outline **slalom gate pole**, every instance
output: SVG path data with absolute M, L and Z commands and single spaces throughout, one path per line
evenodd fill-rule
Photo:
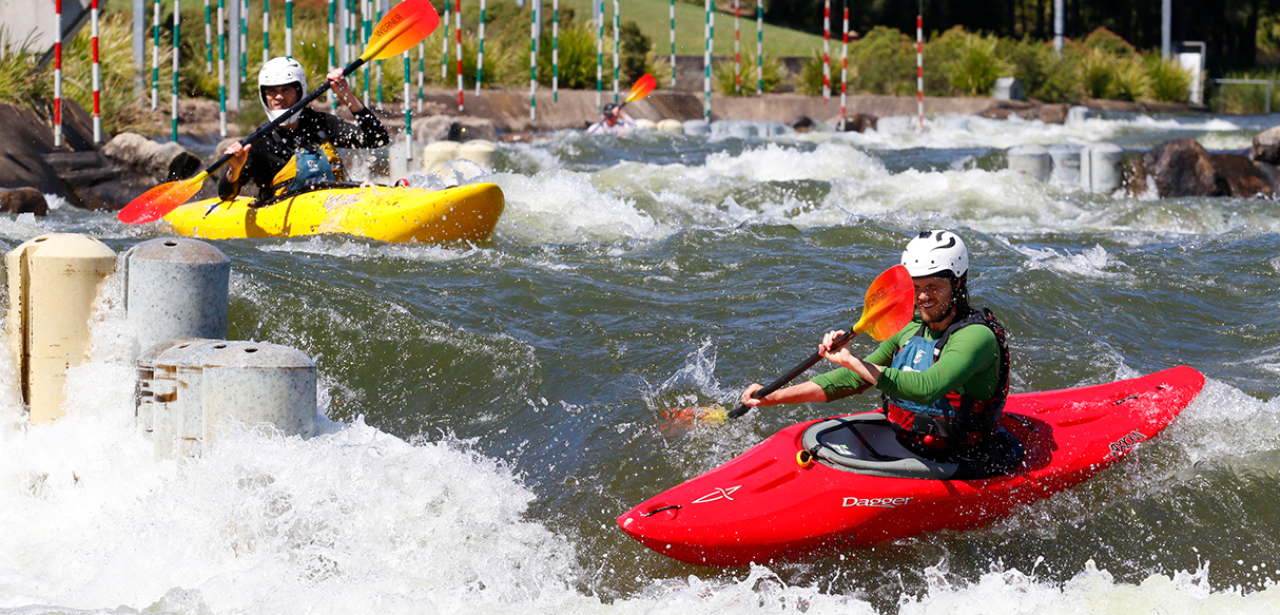
M 211 8 L 210 0 L 204 0 L 205 26 L 206 60 L 206 72 L 211 75 L 213 71 L 213 41 L 212 37 Z
M 420 115 L 423 111 L 424 101 L 424 83 L 426 46 L 425 41 L 418 44 L 419 52 L 419 58 L 417 78 L 418 84 L 417 111 Z
M 823 19 L 824 25 L 823 60 L 823 103 L 826 104 L 829 100 L 831 88 L 830 51 L 830 0 L 824 0 L 824 15 Z
M 225 139 L 227 135 L 227 115 L 226 111 L 227 91 L 227 50 L 226 15 L 225 0 L 218 0 L 217 18 L 218 22 L 217 32 L 218 38 L 218 64 L 219 102 L 219 116 L 220 136 Z
M 601 113 L 603 105 L 602 98 L 603 76 L 603 47 L 604 25 L 604 0 L 599 0 L 595 5 L 598 10 L 596 17 L 598 28 L 597 53 L 597 113 Z
M 481 91 L 484 60 L 484 52 L 486 12 L 487 0 L 480 0 L 480 15 L 478 29 L 478 51 L 476 69 L 476 88 L 475 95 L 479 96 Z
M 669 36 L 670 42 L 671 89 L 676 88 L 676 49 L 675 40 L 676 36 L 675 21 L 675 0 L 670 0 L 669 12 L 670 20 Z
M 62 136 L 62 0 L 55 0 L 55 25 L 56 31 L 54 50 L 54 60 L 55 64 L 54 75 L 54 148 L 61 147 L 63 141 Z
M 924 128 L 923 76 L 923 63 L 922 59 L 923 53 L 923 30 L 922 3 L 921 8 L 917 16 L 917 82 L 918 104 L 918 130 L 922 132 Z
M 615 104 L 619 103 L 619 63 L 620 29 L 620 0 L 613 0 L 613 34 L 614 38 L 613 53 L 613 91 Z
M 286 11 L 285 46 L 285 51 L 286 57 L 293 58 L 293 0 L 285 0 Z
M 100 30 L 99 25 L 99 0 L 92 0 L 91 7 L 91 45 L 92 59 L 93 141 L 95 145 L 100 145 L 102 141 L 101 118 L 101 77 L 99 43 Z
M 843 9 L 843 33 L 842 56 L 841 85 L 841 109 L 840 130 L 845 130 L 847 118 L 847 82 L 848 50 L 849 28 L 849 11 L 846 0 Z
M 262 26 L 263 40 L 263 64 L 267 63 L 270 59 L 270 49 L 269 40 L 270 36 L 269 29 L 270 18 L 269 11 L 269 6 L 270 0 L 263 0 Z
M 458 95 L 458 109 L 460 113 L 464 110 L 464 90 L 462 66 L 462 58 L 463 54 L 462 41 L 461 0 L 457 0 L 455 6 L 456 57 L 456 64 L 457 68 L 456 72 Z
M 338 21 L 337 4 L 337 0 L 328 0 L 328 52 L 327 56 L 328 60 L 328 72 L 332 72 L 338 63 L 337 52 L 337 27 Z M 332 112 L 337 113 L 337 101 L 335 93 L 330 89 L 327 94 L 328 101 Z
M 741 69 L 740 46 L 740 0 L 734 0 L 735 29 L 734 30 L 734 71 L 735 93 L 741 93 Z
M 559 0 L 553 0 L 553 14 L 552 33 L 553 37 L 552 60 L 552 80 L 553 102 L 558 102 L 558 40 Z
M 441 83 L 442 85 L 447 81 L 448 73 L 448 62 L 450 38 L 449 31 L 451 8 L 451 0 L 445 0 L 445 10 L 442 19 L 443 32 L 442 43 Z
M 756 0 L 757 8 L 757 95 L 762 97 L 763 91 L 763 15 L 762 0 Z
M 158 109 L 159 54 L 160 40 L 161 0 L 155 0 L 153 7 L 153 36 L 152 59 L 152 75 L 151 108 L 154 111 Z M 61 0 L 58 0 L 58 6 L 61 6 Z
M 172 82 L 171 105 L 171 140 L 176 143 L 178 139 L 178 113 L 179 79 L 180 21 L 181 23 L 180 0 L 174 0 L 172 69 L 173 75 Z
M 536 71 L 538 47 L 538 12 L 540 0 L 533 0 L 534 4 L 531 7 L 531 45 L 530 68 L 530 120 L 536 120 Z

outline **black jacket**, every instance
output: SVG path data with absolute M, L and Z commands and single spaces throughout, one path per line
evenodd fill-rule
M 236 182 L 228 181 L 225 171 L 219 173 L 218 194 L 220 199 L 227 200 L 234 198 L 246 181 L 251 181 L 258 187 L 260 196 L 268 194 L 274 178 L 298 149 L 322 144 L 328 142 L 338 148 L 374 148 L 386 146 L 391 142 L 385 127 L 367 107 L 353 114 L 359 125 L 348 123 L 333 115 L 305 108 L 300 112 L 297 127 L 290 129 L 280 127 L 260 138 L 250 149 L 247 161 Z

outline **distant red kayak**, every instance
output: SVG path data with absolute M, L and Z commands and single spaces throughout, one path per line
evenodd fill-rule
M 1011 474 L 975 480 L 956 479 L 962 467 L 919 459 L 901 446 L 875 412 L 807 422 L 788 427 L 729 462 L 646 501 L 617 519 L 619 526 L 630 536 L 661 554 L 690 563 L 715 566 L 734 566 L 799 558 L 848 546 L 865 545 L 943 529 L 970 530 L 1008 515 L 1023 506 L 1079 484 L 1127 455 L 1135 446 L 1157 435 L 1200 393 L 1205 377 L 1193 368 L 1182 366 L 1143 377 L 1100 385 L 1046 392 L 1010 395 L 1001 425 L 1025 447 L 1025 461 Z M 813 452 L 817 463 L 802 464 L 797 455 L 806 450 Z

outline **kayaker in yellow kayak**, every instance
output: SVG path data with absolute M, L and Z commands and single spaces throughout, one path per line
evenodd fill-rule
M 219 179 L 218 194 L 223 201 L 235 198 L 246 181 L 252 181 L 258 188 L 260 200 L 303 189 L 310 185 L 347 180 L 342 161 L 335 148 L 378 148 L 390 143 L 389 135 L 379 119 L 353 94 L 341 69 L 335 69 L 326 76 L 336 97 L 355 117 L 357 124 L 348 123 L 335 116 L 306 107 L 255 144 L 244 146 L 237 142 L 229 146 L 224 153 L 232 156 L 225 174 Z M 293 58 L 276 57 L 264 64 L 258 76 L 260 100 L 270 120 L 274 120 L 300 100 L 308 90 L 305 69 Z
M 832 342 L 844 331 L 827 332 L 817 352 L 840 368 L 799 384 L 778 390 L 756 400 L 751 394 L 763 387 L 754 383 L 741 395 L 741 402 L 748 406 L 830 401 L 858 393 L 874 386 L 882 391 L 884 412 L 903 445 L 922 457 L 940 461 L 973 463 L 980 466 L 1000 466 L 1015 462 L 1022 454 L 1016 442 L 999 432 L 998 423 L 1008 391 L 1009 358 L 1004 329 L 989 310 L 970 307 L 967 283 L 969 260 L 965 244 L 953 231 L 924 231 L 909 242 L 900 259 L 914 280 L 916 316 L 905 328 L 886 340 L 863 360 L 852 355 L 847 347 L 832 348 Z

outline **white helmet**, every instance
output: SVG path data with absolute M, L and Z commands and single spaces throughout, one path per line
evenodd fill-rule
M 264 88 L 292 84 L 296 84 L 299 89 L 299 100 L 307 93 L 307 85 L 306 74 L 301 64 L 292 58 L 276 57 L 265 63 L 260 70 L 258 78 L 260 98 L 269 120 L 274 120 L 285 112 L 285 110 L 271 110 L 266 101 Z
M 954 233 L 946 230 L 921 231 L 922 232 L 908 243 L 902 255 L 901 262 L 913 278 L 931 276 L 948 270 L 958 278 L 967 272 L 969 266 L 967 249 L 962 239 Z

